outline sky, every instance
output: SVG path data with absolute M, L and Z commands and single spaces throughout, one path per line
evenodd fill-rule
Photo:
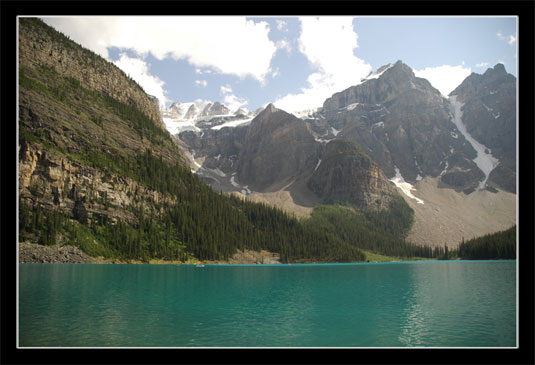
M 518 34 L 516 17 L 377 17 L 327 16 L 279 17 L 205 16 L 75 16 L 69 17 L 41 17 L 45 22 L 83 46 L 112 62 L 137 81 L 146 92 L 158 98 L 161 108 L 168 107 L 172 102 L 219 101 L 234 110 L 241 108 L 252 111 L 269 103 L 289 112 L 294 112 L 321 107 L 324 101 L 335 93 L 358 84 L 371 72 L 382 66 L 400 60 L 412 68 L 416 76 L 426 78 L 437 89 L 446 96 L 473 72 L 480 74 L 500 63 L 504 64 L 507 72 L 517 77 Z

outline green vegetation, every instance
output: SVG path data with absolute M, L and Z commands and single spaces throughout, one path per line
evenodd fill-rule
M 387 256 L 405 258 L 418 257 L 435 258 L 442 254 L 441 250 L 427 246 L 420 246 L 405 242 L 404 238 L 412 226 L 413 220 L 413 211 L 400 196 L 393 196 L 388 210 L 375 211 L 370 209 L 339 205 L 320 206 L 314 209 L 311 217 L 303 222 L 307 228 L 328 233 L 353 246 L 374 253 Z
M 516 224 L 509 229 L 492 234 L 489 234 L 466 241 L 463 240 L 459 246 L 457 254 L 461 259 L 481 260 L 488 259 L 516 259 Z
M 370 262 L 387 262 L 402 261 L 406 261 L 410 260 L 411 261 L 428 260 L 430 258 L 414 257 L 402 257 L 388 256 L 375 253 L 371 251 L 364 250 L 360 250 L 363 251 L 366 256 L 367 261 Z

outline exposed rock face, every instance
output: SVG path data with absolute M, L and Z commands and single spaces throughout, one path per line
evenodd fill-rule
M 26 143 L 20 145 L 19 156 L 19 196 L 32 206 L 36 203 L 48 209 L 56 209 L 78 220 L 84 217 L 90 221 L 104 215 L 112 221 L 120 219 L 126 222 L 136 222 L 136 218 L 126 208 L 131 205 L 137 205 L 138 201 L 169 204 L 176 203 L 176 198 L 151 190 L 131 179 L 118 175 L 105 172 L 74 161 L 70 161 L 64 157 L 42 150 L 36 146 Z
M 353 142 L 345 140 L 335 139 L 327 144 L 315 171 L 308 183 L 309 188 L 319 196 L 327 203 L 349 203 L 360 206 L 388 207 L 389 194 L 394 194 L 395 190 L 393 186 L 384 175 L 378 165 Z
M 503 64 L 498 64 L 493 68 L 489 69 L 482 75 L 473 73 L 463 81 L 464 82 L 449 94 L 456 95 L 458 101 L 464 104 L 462 109 L 463 113 L 462 120 L 471 136 L 489 149 L 493 157 L 499 159 L 500 163 L 490 174 L 488 183 L 510 192 L 516 192 L 516 78 L 507 73 Z
M 438 177 L 447 170 L 457 168 L 457 161 L 462 161 L 462 167 L 470 171 L 469 178 L 479 175 L 472 170 L 479 168 L 471 160 L 476 157 L 476 152 L 457 129 L 452 120 L 449 102 L 427 80 L 416 77 L 408 66 L 399 61 L 394 64 L 384 66 L 362 83 L 335 94 L 325 102 L 321 111 L 307 121 L 321 138 L 345 138 L 358 143 L 379 165 L 388 177 L 394 176 L 396 166 L 406 181 L 413 183 L 426 176 Z M 463 191 L 477 182 L 469 180 L 453 180 L 449 182 L 461 184 L 449 186 Z M 463 158 L 452 157 L 456 154 Z
M 202 136 L 198 133 L 188 131 L 180 134 L 180 138 L 196 156 L 202 156 L 205 158 L 203 166 L 212 169 L 220 169 L 224 172 L 230 174 L 236 171 L 237 166 L 236 162 L 244 141 L 247 129 L 239 126 L 235 128 L 206 129 Z
M 314 167 L 317 161 L 319 149 L 317 144 L 303 121 L 290 114 L 276 108 L 271 104 L 251 122 L 247 130 L 243 146 L 239 154 L 237 171 L 240 182 L 250 185 L 256 191 L 263 191 L 267 189 L 278 189 L 292 181 L 296 176 L 305 171 Z
M 139 85 L 127 77 L 123 71 L 86 49 L 80 47 L 72 41 L 60 35 L 52 28 L 37 19 L 20 19 L 21 25 L 19 29 L 19 59 L 22 64 L 44 65 L 52 68 L 62 75 L 76 79 L 87 88 L 102 94 L 110 96 L 124 103 L 135 105 L 141 111 L 151 118 L 156 124 L 164 128 L 157 105 L 145 93 Z

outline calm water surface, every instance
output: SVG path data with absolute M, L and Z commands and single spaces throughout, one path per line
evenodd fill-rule
M 327 347 L 398 347 L 419 346 L 442 347 L 516 347 L 516 261 L 438 261 L 371 264 L 294 265 L 207 265 L 202 268 L 186 265 L 20 264 L 19 269 L 19 346 L 24 347 Z

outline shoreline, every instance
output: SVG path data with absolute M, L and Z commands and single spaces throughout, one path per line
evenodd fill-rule
M 157 264 L 180 265 L 211 264 L 281 264 L 279 254 L 263 250 L 261 251 L 250 251 L 252 250 L 239 251 L 227 260 L 202 260 L 194 259 L 186 261 L 157 259 L 151 259 L 147 262 L 141 260 L 107 259 L 103 257 L 93 257 L 89 255 L 75 246 L 69 245 L 61 245 L 45 246 L 27 241 L 18 243 L 18 263 L 67 263 L 90 264 Z

